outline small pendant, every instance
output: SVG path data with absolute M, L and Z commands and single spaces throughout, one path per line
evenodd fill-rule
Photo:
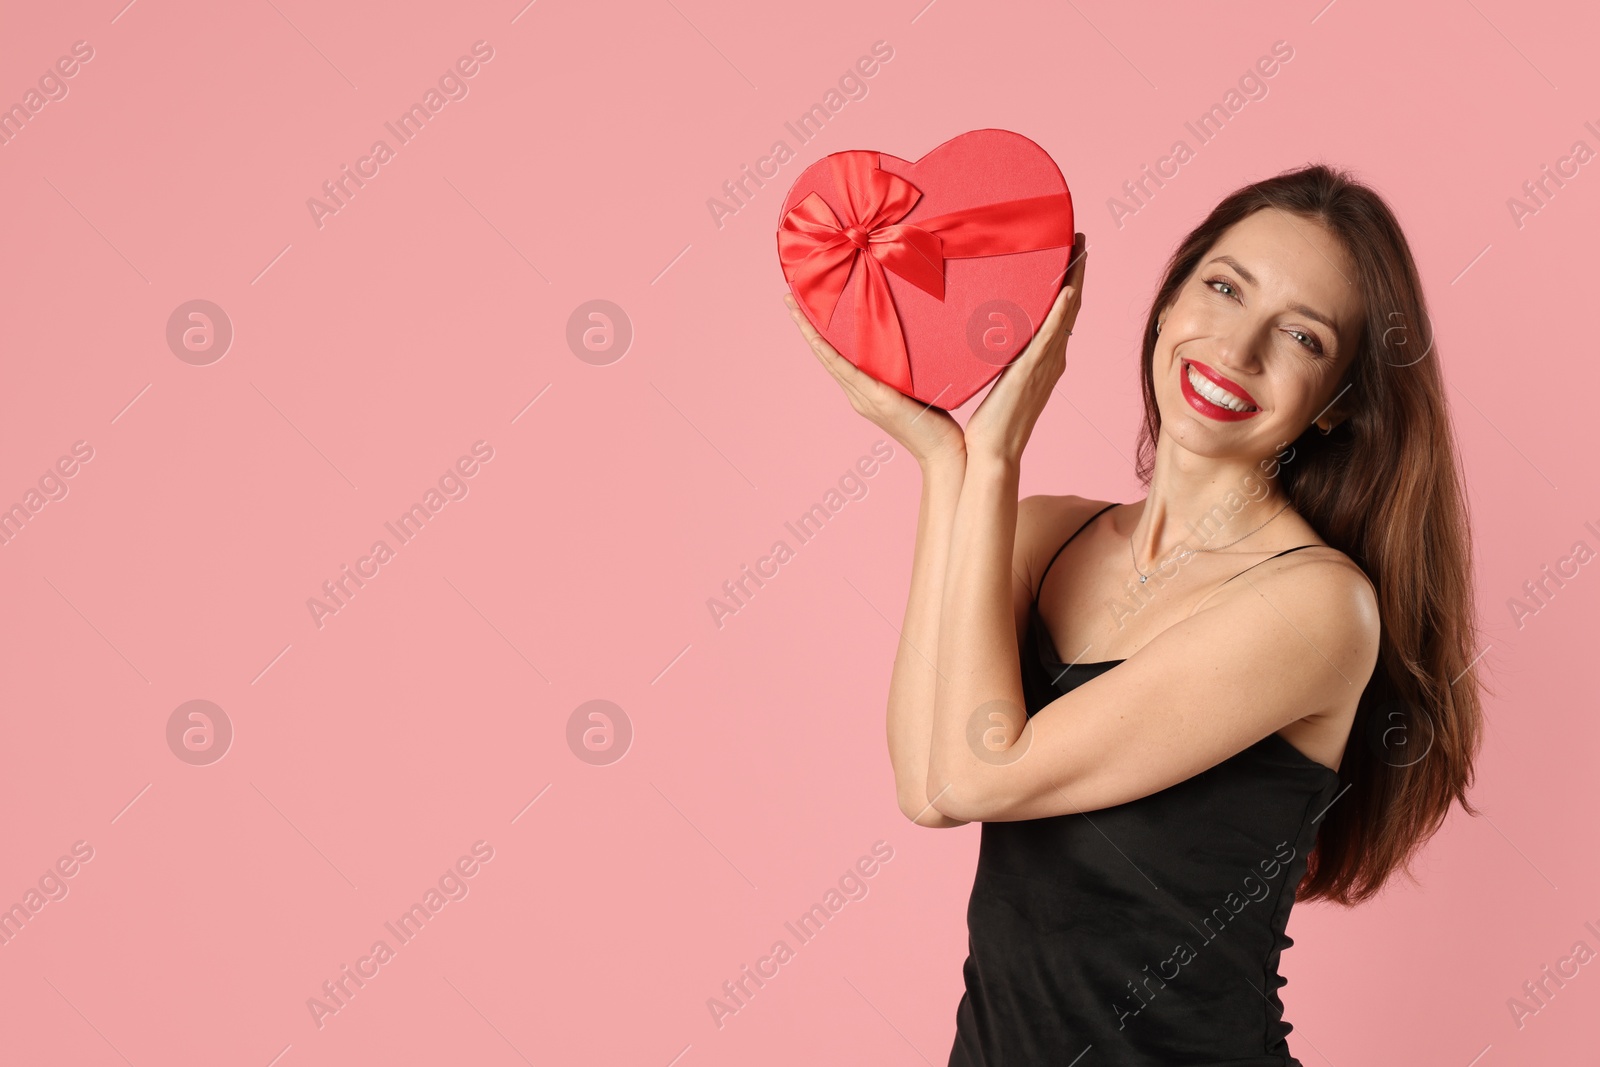
M 1140 579 L 1141 584 L 1145 584 L 1148 580 L 1148 576 L 1141 574 Z

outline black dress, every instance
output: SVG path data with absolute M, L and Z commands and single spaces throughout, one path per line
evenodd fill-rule
M 968 910 L 969 950 L 949 1067 L 1167 1067 L 1302 1067 L 1287 1048 L 1278 970 L 1280 953 L 1292 943 L 1285 926 L 1323 814 L 1336 798 L 1339 776 L 1274 733 L 1206 771 L 1152 795 L 1094 812 L 982 824 L 980 852 Z M 1124 660 L 1063 665 L 1037 608 L 1037 591 L 1020 657 L 1027 715 Z

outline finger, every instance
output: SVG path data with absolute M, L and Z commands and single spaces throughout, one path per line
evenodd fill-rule
M 1048 363 L 1053 368 L 1065 348 L 1075 317 L 1076 292 L 1064 286 L 1057 294 L 1040 327 L 1023 351 L 1001 374 L 1002 383 L 1013 367 L 1020 367 L 1015 374 L 1023 378 L 1030 378 Z M 1052 369 L 1049 373 L 1059 374 L 1060 370 Z
M 1052 339 L 1063 333 L 1070 333 L 1071 327 L 1067 320 L 1068 309 L 1076 294 L 1069 288 L 1063 287 L 1057 294 L 1040 327 L 1028 346 L 1028 350 L 1044 350 Z M 1030 355 L 1030 351 L 1025 350 L 1024 356 Z
M 1079 233 L 1075 236 L 1073 257 L 1062 292 L 1068 296 L 1067 306 L 1063 310 L 1065 332 L 1070 336 L 1080 308 L 1088 247 L 1085 234 Z
M 785 302 L 790 306 L 791 316 L 796 322 L 816 357 L 853 400 L 867 401 L 872 390 L 885 387 L 862 371 L 835 349 L 815 328 L 800 310 L 792 297 L 786 295 Z
M 1069 307 L 1077 294 L 1071 286 L 1064 286 L 1058 293 L 1045 319 L 1045 324 L 1054 329 L 1061 328 Z
M 793 298 L 786 296 L 785 301 L 789 306 L 791 318 L 795 321 L 803 336 L 815 354 L 826 366 L 828 362 L 824 357 L 824 351 L 831 352 L 837 355 L 830 344 L 822 337 L 809 320 L 799 309 Z
M 1075 235 L 1072 256 L 1069 266 L 1068 276 L 1065 284 L 1077 290 L 1081 288 L 1088 248 L 1086 235 L 1080 232 Z
M 1057 295 L 1058 301 L 1062 293 L 1073 296 L 1080 290 L 1087 248 L 1085 235 L 1079 232 L 1074 238 L 1068 265 L 1061 276 L 1061 285 Z M 1052 312 L 1056 305 L 1052 305 Z

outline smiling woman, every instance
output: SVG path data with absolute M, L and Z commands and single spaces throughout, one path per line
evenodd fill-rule
M 1144 408 L 1136 469 L 1147 495 L 1131 505 L 1052 495 L 1017 500 L 1020 458 L 1063 369 L 1085 277 L 1081 240 L 1062 291 L 1035 338 L 999 378 L 965 427 L 862 374 L 794 313 L 802 332 L 858 410 L 916 455 L 925 476 L 909 596 L 890 692 L 887 735 L 902 811 L 924 827 L 984 823 L 968 916 L 969 953 L 950 1064 L 1072 1063 L 1092 1047 L 1096 1064 L 1299 1065 L 1289 1050 L 1277 972 L 1295 899 L 1355 904 L 1376 894 L 1466 798 L 1481 729 L 1469 537 L 1438 361 L 1403 351 L 1388 324 L 1428 321 L 1415 265 L 1394 214 L 1376 193 L 1335 169 L 1316 164 L 1244 187 L 1224 199 L 1171 256 L 1147 318 L 1140 356 Z M 1095 606 L 1159 572 L 1172 575 L 1136 618 L 1111 620 Z M 1294 462 L 1273 463 L 1267 491 L 1216 509 L 1221 495 L 1292 444 Z M 1266 880 L 1261 905 L 1246 908 L 1233 889 L 1268 856 L 1288 857 Z M 1423 755 L 1389 745 L 1426 738 Z

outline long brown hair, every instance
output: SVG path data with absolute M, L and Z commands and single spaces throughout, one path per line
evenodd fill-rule
M 1339 773 L 1341 792 L 1325 814 L 1297 897 L 1353 905 L 1375 895 L 1397 869 L 1416 881 L 1409 865 L 1422 845 L 1439 829 L 1454 803 L 1476 816 L 1467 796 L 1482 732 L 1478 629 L 1475 619 L 1467 507 L 1432 329 L 1410 248 L 1391 209 L 1378 194 L 1338 168 L 1314 164 L 1242 187 L 1222 200 L 1173 253 L 1149 312 L 1142 345 L 1143 422 L 1138 437 L 1136 473 L 1148 488 L 1161 424 L 1152 371 L 1158 317 L 1226 229 L 1265 207 L 1319 222 L 1342 242 L 1353 262 L 1366 313 L 1355 356 L 1341 380 L 1332 409 L 1346 416 L 1328 435 L 1307 428 L 1278 474 L 1286 497 L 1318 534 L 1360 566 L 1375 586 L 1383 628 L 1378 664 L 1361 698 Z

